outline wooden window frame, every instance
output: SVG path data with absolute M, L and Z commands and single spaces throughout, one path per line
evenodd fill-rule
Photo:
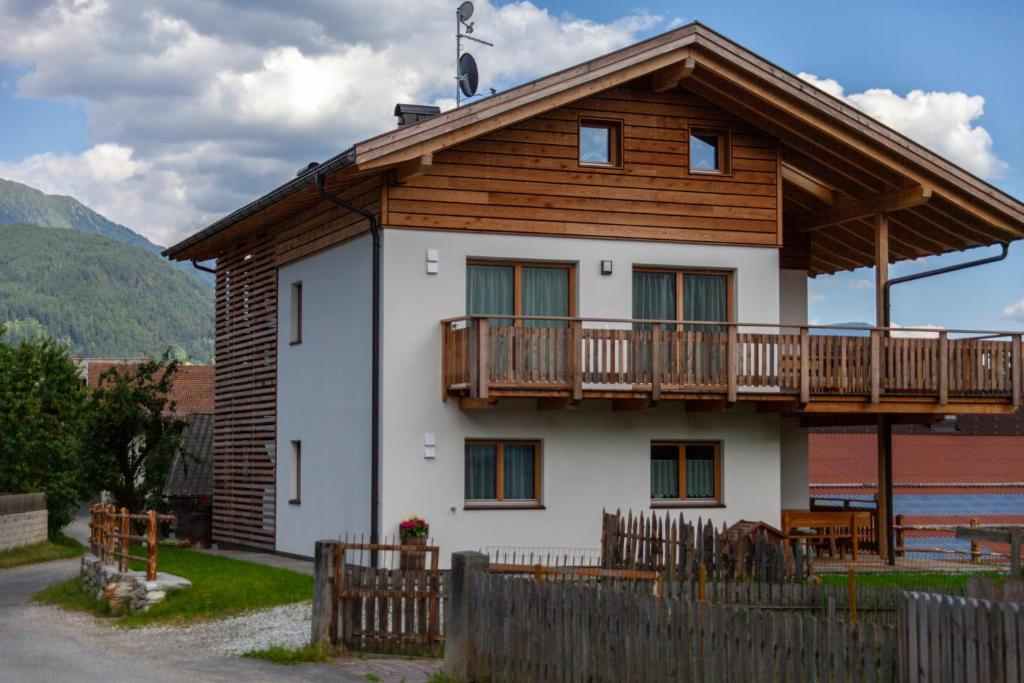
M 463 486 L 465 491 L 465 478 L 469 472 L 465 462 L 465 446 L 474 445 L 494 445 L 496 453 L 496 499 L 464 499 L 464 510 L 494 509 L 544 509 L 542 484 L 543 454 L 542 441 L 535 439 L 466 439 L 464 446 L 464 477 Z M 520 499 L 504 500 L 504 447 L 508 445 L 530 445 L 534 447 L 534 488 L 535 498 L 527 500 Z
M 566 262 L 558 262 L 502 259 L 471 258 L 467 260 L 467 266 L 498 266 L 514 268 L 513 295 L 514 300 L 513 311 L 514 316 L 523 316 L 522 309 L 523 280 L 522 273 L 522 268 L 559 268 L 568 270 L 569 304 L 569 317 L 574 318 L 577 314 L 576 267 L 576 263 Z M 523 321 L 517 317 L 513 324 L 518 327 L 522 326 Z
M 582 116 L 577 118 L 577 162 L 579 167 L 591 170 L 621 170 L 623 166 L 624 132 L 624 123 L 622 119 L 616 118 Z M 609 163 L 583 161 L 580 157 L 582 134 L 583 127 L 600 128 L 605 128 L 609 130 Z
M 722 275 L 726 276 L 727 318 L 726 323 L 735 322 L 734 299 L 734 270 L 718 269 L 675 267 L 633 266 L 633 273 L 641 272 L 671 274 L 675 276 L 675 297 L 676 303 L 675 320 L 683 320 L 684 292 L 685 275 Z M 674 328 L 681 331 L 684 326 L 678 323 Z
M 301 344 L 303 333 L 303 284 L 301 280 L 291 283 L 290 291 L 291 295 L 290 320 L 290 345 L 296 345 Z
M 301 505 L 301 481 L 302 455 L 301 440 L 291 440 L 291 457 L 290 462 L 292 466 L 292 470 L 291 474 L 293 478 L 288 484 L 295 486 L 293 490 L 289 491 L 290 495 L 288 502 L 292 505 Z
M 664 498 L 650 498 L 652 508 L 725 508 L 722 489 L 723 472 L 722 467 L 722 441 L 694 440 L 655 440 L 650 443 L 651 450 L 656 446 L 672 446 L 677 448 L 678 491 L 681 497 L 672 499 Z M 687 499 L 685 492 L 685 449 L 690 446 L 710 446 L 714 448 L 714 498 L 703 498 Z
M 689 175 L 702 176 L 732 176 L 732 138 L 730 129 L 696 126 L 689 126 L 687 132 L 687 167 Z M 692 167 L 691 138 L 696 135 L 711 137 L 718 137 L 719 141 L 718 167 L 714 170 L 706 169 L 696 169 Z

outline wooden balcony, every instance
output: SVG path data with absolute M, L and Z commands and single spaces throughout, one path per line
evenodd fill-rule
M 467 316 L 442 321 L 442 398 L 459 397 L 464 408 L 491 406 L 500 398 L 541 398 L 540 406 L 555 408 L 590 399 L 613 399 L 618 407 L 643 407 L 659 401 L 686 400 L 688 409 L 712 409 L 751 400 L 767 410 L 803 413 L 877 413 L 936 414 L 1013 412 L 1022 401 L 1022 333 L 967 330 L 891 329 L 854 327 L 514 316 Z

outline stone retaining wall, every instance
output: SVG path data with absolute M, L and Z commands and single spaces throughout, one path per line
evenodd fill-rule
M 96 594 L 97 599 L 106 599 L 110 605 L 112 614 L 130 612 L 147 611 L 151 606 L 164 600 L 168 593 L 190 587 L 191 583 L 187 579 L 159 571 L 155 580 L 149 582 L 144 571 L 134 571 L 120 572 L 116 564 L 104 564 L 94 554 L 88 553 L 82 557 L 80 577 L 82 590 Z
M 47 540 L 47 533 L 48 513 L 46 509 L 6 514 L 0 514 L 0 551 L 40 543 Z

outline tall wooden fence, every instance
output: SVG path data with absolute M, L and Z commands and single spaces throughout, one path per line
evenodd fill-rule
M 978 681 L 997 683 L 1017 683 L 1024 679 L 1024 604 L 1013 602 L 1000 602 L 913 592 L 902 594 L 899 604 L 899 646 L 900 680 L 905 683 L 971 683 Z
M 781 540 L 772 540 L 765 532 L 755 533 L 753 540 L 745 536 L 727 534 L 725 525 L 718 531 L 711 522 L 698 519 L 696 523 L 685 520 L 682 513 L 658 515 L 628 514 L 603 512 L 601 543 L 601 565 L 606 568 L 650 570 L 664 572 L 667 585 L 696 581 L 701 566 L 709 580 L 726 582 L 738 579 L 777 583 L 806 580 L 812 570 L 811 561 L 800 548 L 794 549 Z
M 895 627 L 810 616 L 802 614 L 604 589 L 599 585 L 533 581 L 481 571 L 468 571 L 463 581 L 453 575 L 453 606 L 450 632 L 462 634 L 462 641 L 449 640 L 446 651 L 446 668 L 470 681 L 564 681 L 617 682 L 676 681 L 718 683 L 737 681 L 894 681 L 896 677 Z
M 413 655 L 438 655 L 443 641 L 443 623 L 444 581 L 438 567 L 438 550 L 437 546 L 417 545 L 353 543 L 338 541 L 317 541 L 315 550 L 314 599 L 311 642 L 315 644 L 335 644 L 351 651 L 366 651 Z

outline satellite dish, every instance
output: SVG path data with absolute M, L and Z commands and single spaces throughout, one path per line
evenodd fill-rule
M 457 12 L 459 20 L 464 23 L 468 22 L 474 12 L 474 7 L 473 3 L 467 0 L 458 7 Z
M 469 53 L 463 53 L 459 59 L 458 66 L 458 86 L 462 93 L 467 97 L 471 97 L 476 94 L 478 86 L 479 79 L 477 66 L 474 57 Z

